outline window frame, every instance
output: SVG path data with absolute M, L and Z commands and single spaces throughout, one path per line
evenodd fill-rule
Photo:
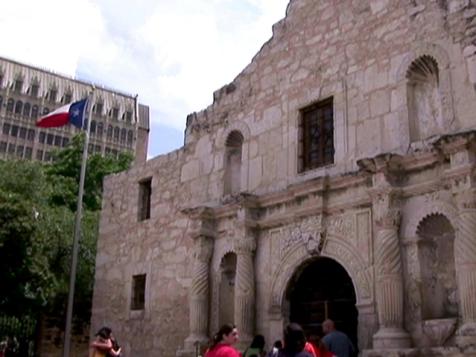
M 299 117 L 299 131 L 298 143 L 299 147 L 298 154 L 298 173 L 303 173 L 331 165 L 335 163 L 335 139 L 334 141 L 335 132 L 334 98 L 330 97 L 319 101 L 301 109 Z M 317 148 L 313 148 L 313 140 L 317 140 Z M 327 153 L 330 149 L 331 154 Z

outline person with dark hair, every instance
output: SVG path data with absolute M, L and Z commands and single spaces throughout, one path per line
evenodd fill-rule
M 279 351 L 278 357 L 313 357 L 310 353 L 304 350 L 306 340 L 304 332 L 302 328 L 299 324 L 295 323 L 291 323 L 286 326 L 284 333 L 284 348 Z
M 238 332 L 237 328 L 233 325 L 229 324 L 224 324 L 214 336 L 210 347 L 205 354 L 205 357 L 240 357 L 240 353 L 232 346 L 238 342 Z
M 264 349 L 265 345 L 265 340 L 263 335 L 256 335 L 253 339 L 250 345 L 245 351 L 243 354 L 243 357 L 264 357 L 266 353 Z
M 282 349 L 282 344 L 281 340 L 276 340 L 273 345 L 272 349 L 268 352 L 267 357 L 277 357 L 280 349 Z
M 352 357 L 356 352 L 355 348 L 350 339 L 342 332 L 336 329 L 334 321 L 327 319 L 322 323 L 323 331 L 326 335 L 324 336 L 322 340 L 328 350 L 334 354 L 338 357 Z
M 116 350 L 113 348 L 113 344 L 111 339 L 112 335 L 112 330 L 108 327 L 103 327 L 95 334 L 96 338 L 91 344 L 89 356 L 92 357 L 100 357 L 113 356 L 115 357 L 120 356 L 121 349 Z

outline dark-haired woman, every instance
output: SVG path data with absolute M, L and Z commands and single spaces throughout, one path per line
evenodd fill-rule
M 205 357 L 240 357 L 240 353 L 232 346 L 238 342 L 238 331 L 234 325 L 227 324 L 222 326 L 219 330 L 214 336 L 211 346 L 205 354 Z
M 304 350 L 306 340 L 304 332 L 300 325 L 295 323 L 291 323 L 287 325 L 284 331 L 284 348 L 279 351 L 278 357 L 313 357 L 310 353 Z
M 264 349 L 265 345 L 265 340 L 263 335 L 256 335 L 253 339 L 249 347 L 244 351 L 243 356 L 244 357 L 263 357 L 267 354 L 266 353 Z

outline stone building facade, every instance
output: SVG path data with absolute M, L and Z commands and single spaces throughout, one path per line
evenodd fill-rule
M 280 337 L 286 321 L 300 322 L 309 333 L 318 333 L 323 318 L 332 318 L 355 341 L 362 356 L 474 356 L 476 352 L 476 42 L 476 9 L 473 1 L 291 0 L 285 18 L 273 26 L 273 36 L 234 81 L 215 92 L 212 106 L 188 116 L 184 147 L 106 179 L 97 258 L 92 323 L 93 329 L 110 324 L 128 353 L 137 356 L 195 356 L 195 352 L 224 321 L 238 324 L 243 348 L 256 332 L 264 335 L 269 343 Z
M 0 58 L 0 159 L 12 159 L 10 158 L 44 161 L 52 160 L 52 151 L 67 145 L 72 137 L 81 130 L 69 125 L 58 128 L 36 128 L 35 123 L 37 118 L 66 104 L 86 97 L 91 89 L 92 84 L 8 59 Z M 131 152 L 139 163 L 147 159 L 149 125 L 149 107 L 138 102 L 138 97 L 96 85 L 91 124 L 91 137 L 89 147 L 90 152 L 117 156 L 119 152 Z

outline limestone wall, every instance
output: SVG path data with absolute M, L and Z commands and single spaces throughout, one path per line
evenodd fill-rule
M 351 222 L 365 223 L 365 215 L 373 216 L 372 198 L 366 194 L 370 182 L 348 179 L 358 171 L 357 160 L 387 152 L 405 154 L 409 151 L 424 151 L 433 138 L 410 143 L 410 121 L 415 120 L 409 113 L 406 75 L 410 65 L 424 54 L 434 59 L 438 66 L 438 106 L 442 114 L 441 135 L 474 127 L 475 92 L 468 78 L 467 63 L 462 51 L 467 45 L 466 28 L 461 24 L 468 16 L 469 1 L 436 1 L 338 0 L 332 1 L 292 0 L 285 18 L 273 27 L 273 36 L 233 82 L 215 92 L 213 105 L 187 118 L 186 145 L 181 149 L 136 165 L 130 171 L 106 178 L 97 255 L 92 324 L 93 331 L 105 324 L 111 326 L 128 355 L 172 357 L 182 347 L 189 330 L 189 291 L 192 281 L 192 241 L 189 234 L 194 228 L 182 209 L 199 206 L 224 207 L 217 229 L 211 271 L 217 271 L 228 243 L 238 235 L 234 230 L 237 212 L 228 197 L 223 197 L 224 187 L 226 142 L 229 132 L 239 131 L 243 137 L 240 190 L 262 197 L 266 225 L 258 235 L 255 262 L 257 317 L 256 328 L 269 337 L 274 337 L 280 328 L 269 312 L 272 307 L 273 281 L 282 287 L 286 282 L 283 276 L 270 277 L 273 265 L 280 262 L 270 258 L 288 240 L 303 211 L 325 207 L 316 185 L 328 186 L 323 176 L 347 180 L 345 185 L 334 180 L 326 208 L 338 229 L 351 217 Z M 334 126 L 335 164 L 300 174 L 297 169 L 298 123 L 301 109 L 331 95 L 334 99 Z M 374 266 L 373 224 L 363 236 L 336 235 L 323 253 L 344 263 L 350 257 L 356 279 L 362 296 L 363 325 L 367 326 L 364 348 L 371 346 L 371 335 L 376 329 Z M 138 221 L 139 182 L 152 177 L 151 219 Z M 145 309 L 131 312 L 132 275 L 146 274 Z M 303 244 L 295 262 L 290 255 L 278 269 L 293 268 L 310 253 Z M 288 222 L 289 228 L 273 229 L 274 222 L 282 219 L 278 212 L 287 210 L 297 220 Z M 432 174 L 409 176 L 408 182 L 420 183 L 430 179 Z M 210 326 L 215 327 L 217 313 L 212 306 Z

